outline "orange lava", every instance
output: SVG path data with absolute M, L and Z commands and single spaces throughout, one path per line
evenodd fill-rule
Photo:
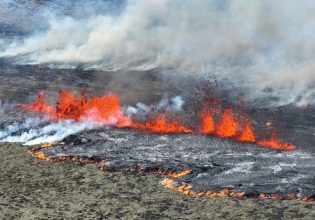
M 73 161 L 77 161 L 82 164 L 89 164 L 100 163 L 101 161 L 101 160 L 86 158 L 79 158 L 75 156 L 68 156 L 52 157 L 46 156 L 43 152 L 39 152 L 38 149 L 34 148 L 28 151 L 37 158 L 43 160 L 51 162 L 56 162 L 69 161 L 69 160 Z
M 53 146 L 54 142 L 47 142 L 49 143 L 44 143 L 41 147 L 43 148 L 47 148 Z
M 223 189 L 217 192 L 209 191 L 201 192 L 195 191 L 193 190 L 193 186 L 190 184 L 183 184 L 179 186 L 175 186 L 174 181 L 174 180 L 170 178 L 167 178 L 163 180 L 162 183 L 166 188 L 176 191 L 188 196 L 194 196 L 211 198 L 216 197 L 220 197 L 227 196 L 240 199 L 244 197 L 245 193 L 243 192 L 235 192 L 229 189 Z
M 35 151 L 36 152 L 32 152 L 32 150 L 28 152 L 30 152 L 30 153 L 34 154 L 36 158 L 47 161 L 53 162 L 62 161 L 71 160 L 75 160 L 75 157 L 58 157 L 54 158 L 46 156 L 44 153 Z
M 48 105 L 45 101 L 44 94 L 44 92 L 40 91 L 42 92 L 39 92 L 38 96 L 36 100 L 36 101 L 31 104 L 21 104 L 20 106 L 25 109 L 30 111 L 44 113 L 52 114 L 54 113 L 54 109 L 53 107 Z
M 266 147 L 277 150 L 293 150 L 297 148 L 289 143 L 284 143 L 277 139 L 275 135 L 268 139 L 257 140 L 251 122 L 248 118 L 240 117 L 244 113 L 233 113 L 233 108 L 228 108 L 223 111 L 214 108 L 210 110 L 206 106 L 199 116 L 200 120 L 200 125 L 193 128 L 189 128 L 185 125 L 177 118 L 172 117 L 171 115 L 158 113 L 151 117 L 147 118 L 144 122 L 134 121 L 128 116 L 123 113 L 119 97 L 116 94 L 110 93 L 100 97 L 94 97 L 88 98 L 86 93 L 82 92 L 81 96 L 77 96 L 73 93 L 69 91 L 60 91 L 58 100 L 55 106 L 49 105 L 45 100 L 43 91 L 39 93 L 36 101 L 30 104 L 24 104 L 18 105 L 27 110 L 47 114 L 53 120 L 68 120 L 83 121 L 87 120 L 105 125 L 112 125 L 118 127 L 130 127 L 135 129 L 157 133 L 190 133 L 214 135 L 224 138 L 230 138 L 237 141 L 254 143 L 262 147 Z M 272 126 L 271 121 L 265 125 Z M 216 122 L 215 118 L 221 118 Z
M 192 131 L 183 125 L 181 123 L 178 119 L 170 118 L 172 117 L 162 114 L 156 116 L 152 119 L 144 123 L 136 122 L 132 123 L 132 127 L 136 129 L 144 130 L 149 131 L 156 133 L 189 133 Z
M 214 120 L 212 114 L 208 108 L 205 108 L 201 115 L 201 133 L 206 134 L 210 134 L 214 132 L 215 131 L 215 127 Z
M 239 141 L 244 142 L 250 142 L 252 143 L 256 142 L 256 138 L 254 134 L 254 132 L 252 128 L 251 124 L 249 120 L 247 120 L 245 124 L 244 128 L 239 138 L 238 139 Z
M 275 135 L 274 134 L 268 139 L 264 138 L 260 141 L 257 142 L 257 144 L 263 147 L 266 147 L 271 148 L 277 150 L 285 150 L 289 151 L 294 150 L 297 148 L 292 144 L 288 143 L 284 143 L 277 139 Z
M 201 197 L 211 198 L 218 197 L 231 197 L 239 199 L 243 199 L 247 197 L 244 192 L 236 192 L 230 189 L 226 188 L 216 192 L 212 191 L 208 191 L 200 192 L 194 190 L 192 185 L 190 184 L 182 184 L 178 186 L 175 184 L 173 179 L 169 178 L 165 178 L 162 182 L 162 183 L 164 187 L 181 193 L 188 196 Z M 258 195 L 258 199 L 265 199 L 280 200 L 284 199 L 291 200 L 296 200 L 302 202 L 313 202 L 314 200 L 315 199 L 305 197 L 301 198 L 300 198 L 296 195 L 292 194 L 286 195 L 280 196 L 282 195 L 261 193 Z
M 237 135 L 238 127 L 238 123 L 236 119 L 235 119 L 233 115 L 233 111 L 231 108 L 227 108 L 229 109 L 224 110 L 221 120 L 218 125 L 217 129 L 216 134 L 221 137 L 234 137 Z
M 181 177 L 187 175 L 192 172 L 190 171 L 192 170 L 186 169 L 182 171 L 177 173 L 168 173 L 166 178 L 162 181 L 162 185 L 167 188 L 172 190 L 177 191 L 185 195 L 192 196 L 202 196 L 210 198 L 218 196 L 228 196 L 236 198 L 241 198 L 243 197 L 245 193 L 243 192 L 233 192 L 232 190 L 226 189 L 216 192 L 209 191 L 203 192 L 198 192 L 193 190 L 193 186 L 190 184 L 182 183 L 181 185 L 177 186 L 174 184 L 174 180 L 173 179 Z
M 86 99 L 85 95 L 82 95 L 82 97 L 76 97 L 72 92 L 66 91 L 60 91 L 59 94 L 59 99 L 57 103 L 56 109 L 54 117 L 58 118 L 59 119 L 66 119 L 79 120 L 79 119 L 84 113 L 86 109 Z
M 174 179 L 190 174 L 193 171 L 186 169 L 180 172 L 165 171 L 161 169 L 158 169 L 152 172 L 162 175 L 168 176 L 161 182 L 164 187 L 181 193 L 188 196 L 201 197 L 211 198 L 218 197 L 231 197 L 235 198 L 240 199 L 246 198 L 245 192 L 234 192 L 233 190 L 225 188 L 219 191 L 207 191 L 199 192 L 194 190 L 192 185 L 184 183 L 179 184 L 175 184 Z M 98 167 L 101 171 L 105 171 L 104 165 L 106 161 L 87 158 L 78 158 L 73 156 L 65 157 L 57 157 L 55 158 L 47 157 L 44 153 L 37 151 L 41 148 L 34 148 L 28 151 L 39 159 L 51 162 L 65 161 L 68 160 L 77 161 L 82 164 L 93 164 L 97 163 Z M 306 197 L 300 198 L 296 194 L 291 194 L 284 196 L 274 194 L 270 194 L 260 193 L 257 198 L 262 199 L 269 199 L 278 200 L 282 199 L 295 200 L 303 202 L 313 202 L 315 199 Z M 138 164 L 135 168 L 118 170 L 121 172 L 143 172 L 144 168 L 143 164 Z
M 169 178 L 177 178 L 187 175 L 191 173 L 191 170 L 187 169 L 186 169 L 182 171 L 177 173 L 172 172 L 168 172 L 167 175 Z
M 27 110 L 35 112 L 45 113 L 49 115 L 53 120 L 64 120 L 69 119 L 77 121 L 82 120 L 89 120 L 100 123 L 108 125 L 109 124 L 117 125 L 119 127 L 129 126 L 131 122 L 130 118 L 122 114 L 121 107 L 119 98 L 117 95 L 110 93 L 105 95 L 101 97 L 92 97 L 89 101 L 85 92 L 82 93 L 81 97 L 78 97 L 73 93 L 69 91 L 60 91 L 58 100 L 56 106 L 51 106 L 45 102 L 43 92 L 40 92 L 35 102 L 31 104 L 24 104 L 20 106 Z

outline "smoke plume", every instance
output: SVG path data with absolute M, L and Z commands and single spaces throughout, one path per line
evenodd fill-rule
M 31 127 L 28 123 L 32 121 L 38 123 L 39 121 L 38 119 L 34 119 L 30 118 L 24 123 L 20 124 L 16 123 L 8 125 L 6 129 L 9 129 L 9 132 L 6 131 L 8 130 L 0 131 L 0 142 L 20 142 L 26 145 L 34 145 L 44 143 L 61 141 L 66 137 L 70 135 L 78 133 L 85 130 L 90 130 L 101 126 L 99 124 L 88 121 L 76 122 L 69 120 L 56 122 L 52 122 L 43 126 L 34 125 L 34 123 Z
M 161 100 L 158 104 L 153 104 L 149 105 L 149 106 L 143 103 L 137 103 L 136 106 L 128 106 L 124 108 L 124 112 L 128 115 L 138 114 L 139 115 L 145 115 L 153 111 L 164 110 L 164 111 L 173 112 L 181 111 L 182 109 L 182 107 L 185 101 L 183 100 L 181 96 L 176 96 L 170 99 L 166 98 L 166 97 Z
M 257 102 L 261 99 L 268 98 L 276 105 L 293 104 L 305 105 L 315 103 L 315 63 L 314 59 L 315 47 L 315 41 L 313 37 L 315 33 L 315 2 L 311 0 L 298 1 L 292 0 L 280 0 L 276 1 L 268 0 L 258 1 L 236 0 L 162 0 L 158 1 L 136 0 L 128 0 L 120 13 L 108 14 L 96 14 L 86 17 L 62 16 L 49 16 L 49 26 L 45 31 L 37 32 L 25 39 L 16 41 L 9 45 L 1 52 L 0 56 L 16 56 L 23 55 L 28 63 L 54 63 L 92 66 L 106 70 L 131 69 L 147 70 L 158 67 L 162 69 L 171 69 L 181 74 L 189 74 L 214 76 L 228 86 L 233 86 L 245 91 L 245 99 L 252 102 Z

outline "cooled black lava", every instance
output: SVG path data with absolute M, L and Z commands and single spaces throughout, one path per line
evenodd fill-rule
M 71 136 L 64 140 L 65 144 L 39 150 L 49 157 L 75 156 L 83 158 L 105 159 L 105 170 L 118 170 L 142 164 L 148 170 L 156 168 L 167 170 L 180 171 L 184 169 L 191 169 L 192 173 L 175 180 L 192 184 L 197 191 L 205 191 L 209 190 L 216 191 L 225 188 L 230 188 L 236 191 L 243 191 L 247 194 L 258 194 L 262 192 L 281 195 L 294 194 L 303 197 L 315 197 L 315 157 L 305 152 L 299 151 L 283 152 L 260 148 L 251 144 L 247 144 L 206 136 L 174 134 L 168 135 L 141 133 L 126 129 L 117 129 L 110 128 L 106 129 L 94 130 Z

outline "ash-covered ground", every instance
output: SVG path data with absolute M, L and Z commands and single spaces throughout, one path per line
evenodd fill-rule
M 122 99 L 122 103 L 132 105 L 138 102 L 143 102 L 149 105 L 157 102 L 167 96 L 181 95 L 186 102 L 182 107 L 188 112 L 193 112 L 193 101 L 201 97 L 192 94 L 200 81 L 158 74 L 158 70 L 147 72 L 110 72 L 74 70 L 59 70 L 34 66 L 15 66 L 3 62 L 1 70 L 2 83 L 1 92 L 1 141 L 34 143 L 47 142 L 48 138 L 64 135 L 58 142 L 51 147 L 40 150 L 48 157 L 76 156 L 82 158 L 105 159 L 104 170 L 122 170 L 135 167 L 141 164 L 141 172 L 149 172 L 155 169 L 169 170 L 179 172 L 185 169 L 193 170 L 189 175 L 176 179 L 177 184 L 185 183 L 192 184 L 196 191 L 217 191 L 224 188 L 229 188 L 238 192 L 243 191 L 249 196 L 256 196 L 262 193 L 283 195 L 294 194 L 300 197 L 315 198 L 315 180 L 314 131 L 315 127 L 314 108 L 310 106 L 303 108 L 291 106 L 286 106 L 275 108 L 255 108 L 249 105 L 245 110 L 251 117 L 258 136 L 270 129 L 263 124 L 267 121 L 272 121 L 277 130 L 281 140 L 294 144 L 298 149 L 288 152 L 262 148 L 254 144 L 241 143 L 208 135 L 182 134 L 155 134 L 129 129 L 122 129 L 100 126 L 86 126 L 76 122 L 53 122 L 41 119 L 41 115 L 35 115 L 22 111 L 11 104 L 27 102 L 35 99 L 37 92 L 44 90 L 53 101 L 59 89 L 70 89 L 78 92 L 83 88 L 96 95 L 109 91 L 117 93 Z M 62 141 L 64 145 L 57 145 Z

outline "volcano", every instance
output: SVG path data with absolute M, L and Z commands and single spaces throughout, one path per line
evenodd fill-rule
M 314 23 L 315 1 L 278 0 L 252 1 L 235 0 L 231 1 L 207 0 L 192 1 L 174 0 L 153 1 L 139 0 L 65 0 L 44 1 L 40 0 L 18 1 L 0 0 L 0 113 L 1 189 L 0 219 L 30 218 L 73 219 L 105 219 L 109 218 L 144 219 L 206 219 L 263 218 L 274 219 L 305 218 L 314 219 L 315 191 L 315 100 Z
M 37 158 L 49 161 L 77 160 L 83 163 L 92 163 L 105 172 L 134 172 L 140 174 L 158 173 L 166 178 L 162 183 L 168 188 L 191 196 L 229 196 L 237 198 L 252 197 L 256 198 L 291 199 L 310 201 L 314 198 L 315 164 L 314 149 L 310 144 L 313 139 L 312 133 L 315 109 L 310 106 L 306 108 L 290 106 L 265 109 L 261 108 L 243 107 L 218 98 L 216 94 L 208 95 L 196 83 L 196 96 L 188 96 L 181 92 L 182 88 L 167 86 L 162 88 L 163 92 L 157 98 L 144 101 L 148 104 L 125 104 L 121 91 L 108 91 L 101 95 L 89 95 L 87 90 L 74 92 L 65 90 L 55 91 L 52 99 L 47 95 L 48 91 L 42 90 L 37 94 L 33 93 L 30 97 L 12 105 L 9 100 L 2 103 L 2 129 L 0 135 L 1 141 L 23 142 L 29 145 L 35 145 L 30 152 Z M 151 76 L 144 80 L 154 88 L 154 84 L 160 84 L 161 80 L 152 72 L 144 74 Z M 182 98 L 165 98 L 165 90 L 174 95 L 182 94 Z M 129 87 L 128 89 L 134 96 L 137 88 Z M 77 83 L 83 83 L 83 79 L 77 78 Z M 47 78 L 52 73 L 47 69 Z M 109 77 L 113 73 L 107 73 Z M 156 92 L 161 88 L 157 87 Z

